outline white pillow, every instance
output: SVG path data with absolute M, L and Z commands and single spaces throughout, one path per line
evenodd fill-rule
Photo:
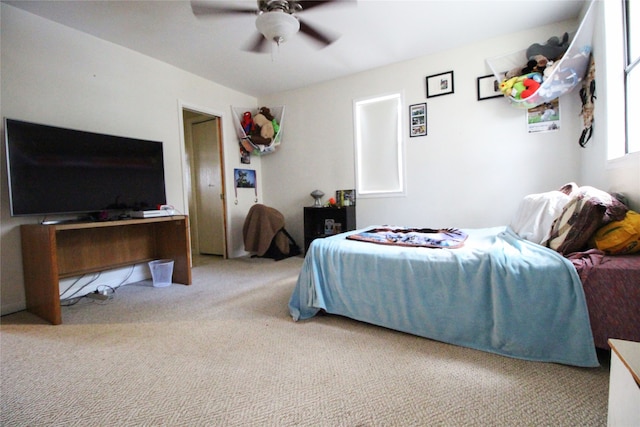
M 521 238 L 540 244 L 548 240 L 554 220 L 562 213 L 563 209 L 571 199 L 570 196 L 560 191 L 549 191 L 551 192 L 527 195 L 521 202 L 514 216 L 511 221 L 510 226 Z

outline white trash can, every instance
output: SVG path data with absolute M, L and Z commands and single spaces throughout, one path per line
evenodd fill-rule
M 150 270 L 153 282 L 153 287 L 166 287 L 172 285 L 172 277 L 173 271 L 174 261 L 169 259 L 163 259 L 159 260 L 155 260 L 148 263 Z

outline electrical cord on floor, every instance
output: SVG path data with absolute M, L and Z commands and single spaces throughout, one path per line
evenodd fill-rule
M 101 276 L 101 272 L 99 272 L 90 280 L 66 298 L 61 299 L 61 306 L 67 307 L 75 305 L 83 299 L 86 299 L 93 303 L 102 305 L 107 304 L 109 300 L 113 299 L 117 289 L 125 285 L 127 281 L 132 275 L 137 264 L 133 264 L 131 268 L 126 276 L 115 287 L 103 284 L 98 285 L 94 291 L 80 296 L 74 297 L 74 296 L 91 284 L 98 280 Z M 61 297 L 76 285 L 81 280 L 86 276 L 84 274 L 78 278 L 61 293 Z
M 107 304 L 109 300 L 113 299 L 113 295 L 115 294 L 115 290 L 113 287 L 106 285 L 99 285 L 94 292 L 89 293 L 84 295 L 91 303 L 102 305 Z
M 106 304 L 109 300 L 113 299 L 117 289 L 125 285 L 127 281 L 132 275 L 137 264 L 133 264 L 128 274 L 118 284 L 113 287 L 108 285 L 102 284 L 97 286 L 95 291 L 83 296 L 90 299 L 93 303 L 102 304 Z
M 95 292 L 99 293 L 100 294 L 108 296 L 111 296 L 116 293 L 116 289 L 108 285 L 98 285 Z
M 67 287 L 64 291 L 60 293 L 60 297 L 61 297 L 73 287 L 81 280 L 86 276 L 84 275 L 83 275 L 74 280 L 72 284 Z
M 121 287 L 126 285 L 127 280 L 131 277 L 134 271 L 137 264 L 133 264 L 129 272 L 125 278 L 117 285 L 113 288 L 115 294 L 115 290 Z
M 111 299 L 115 293 L 115 289 L 107 285 L 99 285 L 95 291 L 76 297 L 72 297 L 62 300 L 61 301 L 61 306 L 66 307 L 72 306 L 76 304 L 82 300 L 82 299 L 86 299 L 92 303 L 104 305 Z
M 81 297 L 69 298 L 63 300 L 62 299 L 60 303 L 62 307 L 69 307 L 74 305 L 84 298 L 84 296 L 79 296 Z
M 96 281 L 100 277 L 100 273 L 98 273 L 93 277 L 86 283 L 70 295 L 64 298 L 61 298 L 61 306 L 70 306 L 76 304 L 85 296 L 73 297 L 88 286 Z M 66 289 L 60 294 L 61 297 L 80 281 L 80 280 L 86 276 L 84 274 L 77 279 Z
M 111 299 L 111 296 L 116 290 L 107 285 L 98 285 L 95 291 L 82 295 L 76 297 L 77 294 L 90 285 L 96 282 L 101 277 L 101 272 L 97 272 L 88 282 L 84 284 L 67 297 L 61 299 L 60 303 L 62 307 L 67 307 L 75 305 L 83 299 L 86 298 L 93 302 L 102 303 L 106 300 Z M 84 274 L 78 278 L 60 294 L 61 297 L 70 290 L 81 280 L 86 276 Z
M 135 271 L 136 267 L 137 264 L 133 264 L 130 269 L 129 272 L 124 279 L 123 279 L 116 285 L 112 288 L 113 290 L 114 295 L 117 289 L 122 287 L 126 285 L 128 285 L 127 280 L 132 276 L 134 271 Z

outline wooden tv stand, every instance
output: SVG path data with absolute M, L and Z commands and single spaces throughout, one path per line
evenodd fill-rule
M 144 263 L 156 259 L 174 259 L 173 282 L 191 285 L 191 260 L 188 216 L 178 216 L 98 222 L 55 224 L 50 225 L 32 224 L 21 225 L 21 232 L 23 265 L 27 310 L 55 325 L 62 324 L 59 284 L 59 279 L 131 265 Z

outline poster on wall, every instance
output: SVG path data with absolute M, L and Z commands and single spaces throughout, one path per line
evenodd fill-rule
M 255 202 L 258 202 L 257 184 L 256 177 L 256 171 L 251 169 L 234 169 L 234 178 L 235 200 L 234 202 L 237 206 L 238 202 L 238 189 L 243 188 L 254 189 L 255 198 Z
M 256 175 L 255 170 L 247 169 L 234 169 L 234 173 L 235 185 L 238 188 L 256 188 Z
M 527 127 L 528 133 L 534 133 L 556 131 L 560 129 L 560 115 L 559 98 L 527 110 Z

